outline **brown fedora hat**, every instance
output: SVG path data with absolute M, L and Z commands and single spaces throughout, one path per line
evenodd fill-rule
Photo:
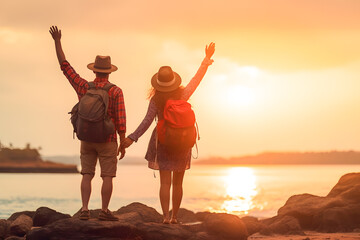
M 93 72 L 110 73 L 116 71 L 118 68 L 114 65 L 111 64 L 111 60 L 110 56 L 103 56 L 97 55 L 94 63 L 91 63 L 86 66 L 89 68 L 89 69 L 95 71 Z
M 157 90 L 161 92 L 170 92 L 175 90 L 180 86 L 181 82 L 181 77 L 168 66 L 162 66 L 156 74 L 152 77 L 151 82 L 152 86 Z

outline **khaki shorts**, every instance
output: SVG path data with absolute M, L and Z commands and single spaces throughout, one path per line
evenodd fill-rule
M 101 171 L 101 177 L 115 177 L 117 168 L 117 154 L 118 146 L 116 142 L 96 143 L 81 141 L 80 157 L 81 161 L 81 174 L 88 174 L 95 175 L 95 169 L 98 158 L 99 160 Z

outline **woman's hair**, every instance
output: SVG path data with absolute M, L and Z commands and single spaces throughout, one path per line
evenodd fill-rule
M 152 99 L 153 98 L 158 109 L 163 110 L 167 100 L 170 99 L 180 99 L 181 96 L 184 89 L 184 87 L 183 86 L 179 86 L 176 90 L 169 92 L 161 92 L 152 87 L 149 91 L 148 99 Z

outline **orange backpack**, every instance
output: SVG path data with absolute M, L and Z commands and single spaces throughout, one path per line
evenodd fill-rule
M 196 142 L 197 132 L 196 125 L 196 121 L 194 112 L 191 107 L 191 104 L 184 100 L 167 100 L 164 109 L 164 119 L 158 121 L 157 128 L 158 140 L 160 144 L 164 145 L 169 152 L 176 152 L 192 148 Z

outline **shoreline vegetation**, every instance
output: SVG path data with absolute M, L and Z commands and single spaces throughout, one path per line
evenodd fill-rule
M 69 164 L 57 163 L 50 161 L 43 160 L 40 155 L 39 149 L 31 148 L 29 143 L 24 149 L 17 148 L 5 147 L 0 144 L 0 173 L 78 173 L 77 165 L 73 164 Z
M 99 239 L 156 240 L 160 239 L 191 240 L 205 239 L 210 240 L 233 240 L 258 239 L 271 240 L 276 239 L 313 240 L 360 239 L 360 173 L 349 173 L 344 175 L 326 196 L 322 197 L 304 193 L 290 197 L 283 207 L 279 209 L 276 216 L 265 219 L 259 219 L 249 216 L 244 217 L 223 213 L 199 212 L 195 213 L 186 209 L 180 209 L 178 218 L 181 224 L 162 224 L 162 216 L 153 208 L 137 202 L 122 207 L 113 213 L 118 217 L 120 221 L 113 222 L 101 221 L 97 219 L 100 209 L 90 210 L 90 221 L 83 221 L 78 219 L 79 211 L 72 216 L 42 206 L 35 211 L 26 211 L 14 213 L 7 219 L 0 219 L 0 239 L 25 239 L 29 240 L 36 239 Z

